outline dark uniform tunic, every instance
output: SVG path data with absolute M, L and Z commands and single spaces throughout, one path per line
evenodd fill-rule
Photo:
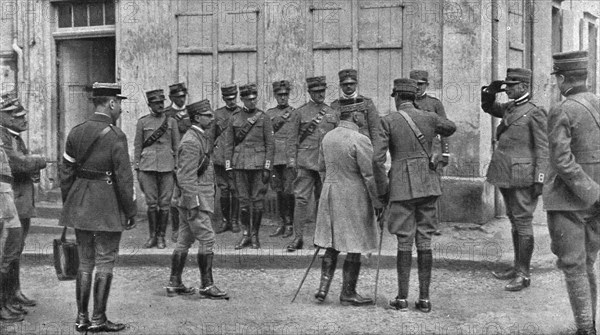
M 230 109 L 226 106 L 225 106 L 215 110 L 214 115 L 213 129 L 212 129 L 214 140 L 213 138 L 214 146 L 213 161 L 214 165 L 217 185 L 219 188 L 221 193 L 221 197 L 229 198 L 230 194 L 235 191 L 235 183 L 226 172 L 225 167 L 224 136 L 222 136 L 229 124 L 231 116 L 240 111 L 241 111 L 241 107 L 237 106 L 233 109 Z
M 274 168 L 274 177 L 271 181 L 271 186 L 275 192 L 283 192 L 284 194 L 293 195 L 293 185 L 294 177 L 292 173 L 286 169 L 288 161 L 287 156 L 286 147 L 288 139 L 293 130 L 294 125 L 292 121 L 295 110 L 293 107 L 288 105 L 284 107 L 278 106 L 267 110 L 267 114 L 270 118 L 273 125 L 275 147 L 275 151 L 273 164 Z
M 415 99 L 414 103 L 417 109 L 435 113 L 443 118 L 447 118 L 447 116 L 443 105 L 440 100 L 427 94 L 423 94 Z M 449 154 L 449 146 L 448 141 L 445 137 L 441 137 L 435 140 L 433 146 L 432 153 L 441 151 L 441 154 Z
M 548 139 L 546 133 L 547 118 L 546 111 L 530 102 L 528 96 L 506 103 L 483 103 L 482 108 L 485 112 L 503 119 L 498 129 L 498 143 L 491 160 L 487 173 L 487 182 L 499 187 L 506 204 L 507 214 L 513 226 L 513 230 L 524 236 L 533 236 L 533 229 L 531 224 L 533 217 L 533 213 L 537 204 L 538 196 L 533 196 L 532 189 L 534 183 L 543 183 L 548 163 Z
M 441 191 L 439 172 L 429 169 L 429 158 L 404 118 L 397 112 L 391 112 L 386 116 L 382 118 L 382 128 L 380 146 L 376 148 L 375 157 L 377 180 L 382 181 L 378 187 L 382 195 L 387 188 L 387 179 L 384 166 L 386 159 L 386 154 L 389 148 L 392 161 L 389 173 L 389 190 L 390 200 L 388 228 L 391 234 L 397 235 L 399 250 L 410 251 L 416 237 L 417 250 L 430 250 L 431 235 L 435 230 L 437 219 L 436 203 Z M 407 102 L 400 105 L 399 109 L 405 111 L 412 119 L 424 136 L 429 150 L 431 150 L 432 141 L 438 135 L 451 136 L 457 128 L 453 122 L 436 114 L 416 109 L 412 103 Z
M 75 228 L 79 245 L 80 271 L 92 272 L 95 264 L 97 271 L 111 273 L 117 253 L 123 227 L 131 217 L 135 216 L 137 211 L 133 183 L 133 177 L 129 155 L 126 135 L 118 128 L 112 125 L 110 116 L 95 113 L 89 120 L 73 128 L 68 136 L 62 165 L 60 166 L 61 191 L 63 199 L 63 209 L 60 221 L 62 225 Z M 97 140 L 91 153 L 85 162 L 79 162 L 97 135 L 107 127 L 111 130 L 105 135 Z M 84 174 L 104 175 L 93 178 Z
M 311 221 L 310 214 L 314 210 L 309 210 L 308 205 L 311 194 L 315 194 L 315 200 L 318 201 L 322 186 L 319 171 L 320 166 L 319 161 L 320 146 L 324 135 L 336 127 L 339 122 L 339 112 L 333 109 L 324 103 L 318 104 L 311 100 L 297 109 L 292 121 L 293 128 L 289 137 L 287 145 L 287 152 L 288 166 L 297 168 L 297 177 L 294 182 L 295 209 L 294 212 L 294 230 L 297 238 L 302 238 L 304 225 Z M 315 130 L 302 141 L 300 141 L 302 134 L 312 123 L 316 125 Z
M 7 155 L 3 149 L 3 141 L 0 136 L 0 244 L 4 244 L 0 254 L 1 258 L 0 268 L 0 272 L 7 274 L 10 270 L 12 262 L 19 260 L 21 249 L 21 226 L 14 200 L 14 194 L 11 187 L 12 175 Z
M 275 145 L 272 125 L 269 116 L 258 109 L 251 111 L 244 108 L 231 116 L 228 126 L 223 133 L 225 166 L 234 170 L 236 194 L 240 201 L 240 209 L 249 210 L 252 203 L 255 210 L 263 211 L 264 205 L 264 198 L 268 186 L 262 182 L 262 170 L 272 170 Z M 240 133 L 250 119 L 255 120 L 254 124 L 242 140 Z M 255 117 L 259 112 L 261 116 Z
M 378 139 L 380 131 L 381 125 L 380 116 L 373 101 L 370 98 L 357 94 L 355 98 L 364 100 L 366 105 L 366 124 L 359 128 L 360 133 L 368 137 L 373 143 L 373 139 Z M 339 99 L 337 99 L 331 103 L 331 108 L 339 111 L 340 107 Z
M 163 113 L 157 116 L 150 114 L 144 116 L 139 119 L 136 128 L 136 134 L 134 142 L 134 166 L 135 170 L 139 171 L 139 177 L 140 187 L 144 193 L 148 207 L 168 211 L 174 186 L 174 179 L 173 175 L 175 166 L 177 149 L 180 139 L 177 122 Z M 163 123 L 166 117 L 168 120 L 168 127 L 165 133 L 151 145 L 144 148 L 142 146 L 143 142 L 153 134 Z
M 180 136 L 181 138 L 185 133 L 191 126 L 191 122 L 186 107 L 180 108 L 174 104 L 173 104 L 167 108 L 164 113 L 168 116 L 173 118 L 177 123 Z

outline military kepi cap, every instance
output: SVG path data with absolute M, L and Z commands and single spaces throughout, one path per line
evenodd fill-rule
M 289 93 L 291 89 L 290 82 L 286 80 L 279 80 L 281 81 L 276 81 L 272 83 L 274 95 L 275 94 Z
M 416 94 L 417 90 L 417 81 L 413 79 L 407 78 L 398 78 L 400 79 L 395 79 L 393 82 L 394 87 L 393 88 L 392 97 L 395 93 L 399 92 L 414 93 Z
M 507 74 L 504 83 L 507 84 L 512 84 L 525 83 L 529 84 L 531 82 L 532 72 L 531 70 L 523 68 L 508 68 L 507 70 Z
M 146 95 L 148 103 L 158 102 L 166 100 L 163 89 L 158 89 L 154 90 L 148 91 L 147 90 Z
M 196 115 L 206 115 L 210 116 L 214 114 L 213 113 L 209 99 L 205 99 L 197 102 L 195 102 L 186 106 L 188 114 L 192 120 Z
M 26 111 L 22 105 L 17 97 L 16 92 L 13 91 L 0 96 L 0 112 L 5 112 L 10 113 L 13 117 L 17 117 L 25 115 Z
M 258 94 L 258 92 L 256 84 L 252 83 L 251 83 L 241 86 L 240 87 L 240 96 L 243 97 L 249 97 L 251 96 L 256 97 Z
M 222 86 L 221 87 L 221 91 L 223 98 L 228 99 L 232 99 L 236 97 L 238 93 L 238 89 L 236 85 L 234 84 L 227 84 Z
M 339 101 L 340 105 L 339 109 L 342 116 L 346 115 L 353 112 L 365 112 L 366 110 L 366 104 L 362 98 L 353 98 L 349 99 L 340 99 Z
M 413 79 L 417 81 L 417 83 L 428 83 L 428 72 L 424 70 L 411 70 L 409 76 L 410 79 Z
M 348 83 L 357 83 L 358 81 L 358 77 L 357 70 L 351 69 L 346 69 L 339 71 L 338 76 L 339 76 L 339 80 L 341 84 Z
M 92 86 L 92 97 L 113 96 L 123 99 L 127 99 L 127 97 L 122 94 L 121 85 L 117 83 L 103 83 L 95 82 Z
M 588 52 L 584 50 L 582 51 L 577 51 L 558 53 L 552 55 L 554 61 L 552 74 L 556 74 L 574 71 L 587 71 L 588 67 Z
M 187 89 L 185 85 L 185 83 L 178 83 L 176 84 L 170 85 L 169 88 L 170 93 L 168 94 L 171 96 L 182 96 L 187 95 Z
M 326 77 L 324 76 L 318 76 L 316 77 L 310 77 L 306 78 L 307 86 L 309 91 L 322 91 L 326 89 Z

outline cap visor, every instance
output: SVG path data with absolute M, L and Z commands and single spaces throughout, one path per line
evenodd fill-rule
M 278 90 L 277 90 L 273 93 L 277 95 L 284 94 L 289 94 L 290 91 L 285 89 L 280 89 Z
M 356 80 L 352 78 L 347 78 L 339 82 L 342 84 L 351 83 L 357 83 L 357 80 Z
M 315 92 L 318 91 L 324 91 L 326 90 L 326 86 L 317 86 L 319 87 L 315 87 L 309 88 L 309 91 Z
M 520 81 L 513 81 L 505 80 L 503 84 L 508 85 L 517 84 L 522 82 Z
M 128 99 L 127 96 L 121 95 L 122 94 L 117 94 L 116 97 L 125 100 L 123 99 Z
M 183 96 L 187 95 L 187 92 L 181 91 L 176 92 L 169 95 L 171 96 Z
M 418 84 L 428 83 L 428 81 L 426 80 L 416 80 Z
M 223 98 L 228 100 L 233 99 L 235 99 L 237 96 L 237 94 L 233 94 L 235 95 L 223 95 Z

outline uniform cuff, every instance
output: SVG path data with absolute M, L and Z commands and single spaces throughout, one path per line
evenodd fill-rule
M 231 164 L 230 160 L 226 160 L 225 163 L 225 167 L 226 171 L 232 170 Z
M 271 162 L 270 160 L 266 160 L 265 162 L 264 169 L 269 170 L 271 169 Z
M 538 173 L 535 181 L 537 183 L 544 183 L 545 178 L 545 174 L 543 173 Z

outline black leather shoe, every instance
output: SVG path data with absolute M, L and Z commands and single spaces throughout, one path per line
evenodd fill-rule
M 395 309 L 403 312 L 408 311 L 408 303 L 406 299 L 400 299 L 397 297 L 389 301 L 389 306 Z
M 505 280 L 514 279 L 517 275 L 517 273 L 515 269 L 513 268 L 509 268 L 509 269 L 502 271 L 492 271 L 492 275 L 497 279 L 501 280 Z
M 191 295 L 195 294 L 195 289 L 192 287 L 186 287 L 183 283 L 179 283 L 179 285 L 174 285 L 170 282 L 168 286 L 166 288 L 167 296 L 169 297 L 173 297 L 179 295 Z
M 21 290 L 17 290 L 14 297 L 15 301 L 20 304 L 27 307 L 33 307 L 37 305 L 37 303 L 35 300 L 31 299 L 30 299 L 23 294 Z
M 342 294 L 340 297 L 340 301 L 341 305 L 346 306 L 350 305 L 355 306 L 360 306 L 371 305 L 373 304 L 373 300 L 372 298 L 364 297 L 357 293 L 352 294 L 354 295 L 346 295 Z
M 237 222 L 233 222 L 231 226 L 231 232 L 235 233 L 239 233 L 241 230 L 239 224 Z
M 165 249 L 166 247 L 166 242 L 164 236 L 158 236 L 157 239 L 157 249 Z
M 303 239 L 298 237 L 297 237 L 286 247 L 288 252 L 295 252 L 295 251 L 303 248 Z
M 229 300 L 229 297 L 226 292 L 224 292 L 219 289 L 214 285 L 211 285 L 211 286 L 204 288 L 199 289 L 199 294 L 201 298 L 216 300 Z
M 419 299 L 419 300 L 415 302 L 415 308 L 421 311 L 421 312 L 428 313 L 431 311 L 431 303 L 429 300 L 425 299 Z
M 77 332 L 86 332 L 91 324 L 88 314 L 82 313 L 78 313 L 75 324 L 75 328 Z
M 239 242 L 234 246 L 234 249 L 237 250 L 245 248 L 251 245 L 252 241 L 251 237 L 248 235 L 243 235 Z
M 90 332 L 118 332 L 126 328 L 126 325 L 121 323 L 114 323 L 108 320 L 106 320 L 102 323 L 98 323 L 94 322 L 88 327 L 87 331 Z
M 24 318 L 23 314 L 15 314 L 11 312 L 5 307 L 1 307 L 0 310 L 0 321 L 5 322 L 20 322 L 24 320 Z
M 278 225 L 275 230 L 268 236 L 270 237 L 274 237 L 282 235 L 285 233 L 285 226 L 281 225 Z
M 530 286 L 530 278 L 528 278 L 524 276 L 519 274 L 516 278 L 513 279 L 510 283 L 505 286 L 505 290 L 508 291 L 519 291 L 525 288 Z
M 286 226 L 285 227 L 285 231 L 282 235 L 282 238 L 287 238 L 293 235 L 293 227 L 292 225 L 288 225 Z
M 214 232 L 217 234 L 221 234 L 225 232 L 233 230 L 231 225 L 228 221 L 224 220 L 223 220 L 220 227 Z

